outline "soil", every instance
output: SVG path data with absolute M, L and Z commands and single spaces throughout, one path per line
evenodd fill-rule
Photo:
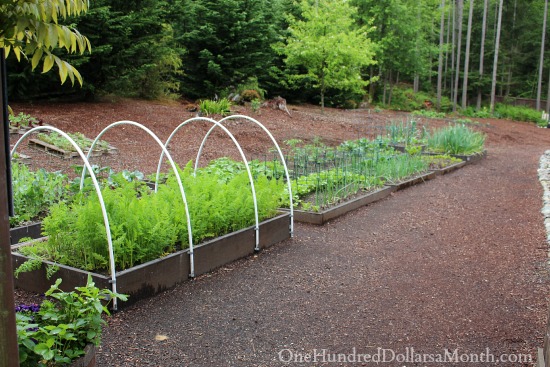
M 459 355 L 488 353 L 495 358 L 516 353 L 531 355 L 533 362 L 477 364 L 481 366 L 533 366 L 538 346 L 542 348 L 550 287 L 546 235 L 541 213 L 542 189 L 537 179 L 538 159 L 550 146 L 550 130 L 523 123 L 501 120 L 481 120 L 477 128 L 487 133 L 487 159 L 403 191 L 320 226 L 295 223 L 295 237 L 247 259 L 241 260 L 120 311 L 107 321 L 98 358 L 98 366 L 327 366 L 374 365 L 349 361 L 353 354 L 376 354 L 379 348 L 386 349 L 386 357 L 406 352 L 438 354 L 457 349 Z M 29 113 L 60 129 L 93 137 L 111 122 L 127 119 L 143 123 L 164 140 L 181 121 L 193 116 L 182 105 L 126 100 L 91 104 L 12 104 L 13 110 Z M 234 112 L 250 115 L 265 124 L 279 142 L 297 138 L 308 142 L 320 137 L 326 144 L 335 145 L 345 140 L 384 133 L 384 124 L 394 119 L 406 119 L 405 113 L 326 109 L 324 114 L 315 106 L 290 106 L 291 117 L 281 111 L 262 109 L 258 115 L 246 107 L 237 107 Z M 103 137 L 120 150 L 117 155 L 99 158 L 95 163 L 151 173 L 156 169 L 160 151 L 149 137 L 132 126 L 115 128 Z M 252 124 L 237 120 L 227 124 L 249 157 L 269 154 L 269 140 Z M 181 165 L 193 158 L 208 126 L 204 122 L 184 128 L 169 149 Z M 206 161 L 225 155 L 238 158 L 237 151 L 219 129 L 208 143 L 201 161 Z M 34 163 L 51 169 L 76 163 L 23 147 Z M 387 366 L 468 365 L 472 363 L 394 362 Z M 317 363 L 287 361 L 291 357 L 307 359 L 307 353 L 317 353 Z M 348 355 L 348 363 L 330 362 L 336 352 Z M 36 296 L 17 290 L 16 301 L 25 301 Z M 429 126 L 443 126 L 447 121 L 429 120 Z

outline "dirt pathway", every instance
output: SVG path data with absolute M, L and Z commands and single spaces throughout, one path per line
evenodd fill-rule
M 377 365 L 368 362 L 352 363 L 361 354 L 377 354 L 378 347 L 386 349 L 386 359 L 409 352 L 409 359 L 419 358 L 419 353 L 427 353 L 436 358 L 447 349 L 483 357 L 487 352 L 496 359 L 507 354 L 529 354 L 536 359 L 536 348 L 541 346 L 550 284 L 547 266 L 547 243 L 541 214 L 542 190 L 537 178 L 538 158 L 550 145 L 550 131 L 523 124 L 496 121 L 486 130 L 490 133 L 488 158 L 480 163 L 395 194 L 382 201 L 356 211 L 320 227 L 297 224 L 295 237 L 253 258 L 243 260 L 119 312 L 110 321 L 105 331 L 98 366 L 320 366 Z M 473 364 L 402 362 L 393 361 L 380 366 L 469 365 Z M 473 365 L 486 366 L 530 366 L 534 363 L 494 363 L 490 360 Z M 331 358 L 338 353 L 346 354 L 346 362 L 333 363 Z M 317 363 L 307 362 L 308 353 L 317 352 Z

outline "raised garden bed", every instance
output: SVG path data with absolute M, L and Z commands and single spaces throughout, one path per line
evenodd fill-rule
M 21 239 L 26 238 L 37 239 L 42 237 L 42 233 L 41 222 L 36 222 L 38 223 L 34 223 L 26 225 L 13 228 L 10 228 L 10 236 L 11 244 L 14 245 L 19 243 Z
M 116 273 L 117 283 L 117 292 L 129 295 L 129 302 L 119 304 L 119 308 L 124 307 L 137 301 L 168 289 L 188 279 L 190 274 L 190 263 L 189 250 L 185 249 L 166 256 Z M 195 275 L 201 275 L 229 263 L 255 253 L 255 236 L 254 225 L 241 230 L 210 240 L 194 247 L 195 269 Z M 91 274 L 95 283 L 98 288 L 110 288 L 111 276 L 95 273 L 91 273 L 71 267 L 44 261 L 43 264 L 54 265 L 59 268 L 53 278 L 62 278 L 61 288 L 71 290 L 78 286 L 85 286 L 88 274 Z M 284 240 L 290 238 L 290 213 L 284 213 L 260 223 L 260 248 L 264 249 Z M 32 292 L 43 293 L 55 282 L 46 278 L 46 269 L 44 265 L 39 269 L 29 272 L 21 273 L 18 278 L 14 279 L 16 287 Z M 12 250 L 12 264 L 15 269 L 29 258 Z
M 484 150 L 480 153 L 478 153 L 467 155 L 450 155 L 452 156 L 461 159 L 469 164 L 475 163 L 487 157 L 487 152 L 488 151 Z
M 483 152 L 466 155 L 460 154 L 448 154 L 449 156 L 460 159 L 466 162 L 466 164 L 470 164 L 475 163 L 487 157 L 487 152 L 488 151 L 484 150 L 482 151 Z M 444 153 L 428 152 L 424 152 L 421 154 L 428 155 L 440 155 Z
M 416 185 L 432 179 L 436 177 L 436 173 L 434 172 L 427 172 L 429 173 L 424 173 L 408 179 L 406 179 L 402 181 L 394 183 L 386 183 L 386 185 L 391 187 L 396 191 L 404 189 L 408 187 Z
M 465 161 L 461 161 L 463 162 L 459 162 L 440 168 L 430 168 L 430 171 L 435 173 L 437 177 L 438 176 L 450 173 L 466 165 L 468 163 Z
M 92 367 L 96 366 L 96 358 L 97 348 L 92 344 L 88 344 L 85 349 L 85 355 L 73 361 L 72 362 L 68 367 Z
M 73 151 L 65 150 L 56 146 L 43 141 L 42 140 L 33 138 L 29 140 L 29 145 L 34 148 L 45 151 L 45 152 L 53 155 L 58 156 L 64 159 L 69 159 L 74 158 L 79 156 L 78 152 Z M 104 149 L 94 149 L 91 154 L 92 157 L 96 156 L 100 156 L 106 154 L 113 154 L 117 152 L 116 148 L 110 145 Z M 87 139 L 91 144 L 93 140 Z
M 392 187 L 386 186 L 377 190 L 357 197 L 320 212 L 307 211 L 301 210 L 294 210 L 293 212 L 295 221 L 314 224 L 321 225 L 332 219 L 336 218 L 356 209 L 369 204 L 380 200 L 390 195 L 396 189 Z

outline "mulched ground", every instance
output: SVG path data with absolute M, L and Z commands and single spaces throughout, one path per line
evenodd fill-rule
M 437 354 L 457 347 L 459 354 L 489 352 L 496 357 L 513 353 L 530 354 L 535 360 L 537 347 L 542 347 L 550 286 L 547 259 L 548 246 L 541 213 L 542 190 L 537 177 L 538 159 L 550 146 L 550 131 L 527 124 L 500 120 L 484 120 L 481 129 L 488 134 L 488 156 L 485 160 L 423 184 L 393 194 L 389 198 L 355 211 L 320 227 L 296 223 L 295 237 L 255 256 L 234 263 L 118 312 L 107 322 L 98 361 L 98 366 L 324 366 L 375 365 L 371 363 L 333 363 L 325 358 L 335 353 L 376 353 L 379 347 L 400 354 L 413 347 L 415 353 Z M 60 128 L 93 136 L 109 123 L 121 119 L 132 119 L 145 124 L 164 139 L 178 123 L 192 116 L 179 105 L 165 105 L 136 101 L 122 101 L 118 103 L 13 105 L 14 109 L 31 113 Z M 390 119 L 405 118 L 405 114 L 328 110 L 323 114 L 312 106 L 292 106 L 292 119 L 283 112 L 264 110 L 257 116 L 274 134 L 279 141 L 294 138 L 313 140 L 317 135 L 330 144 L 376 132 Z M 121 153 L 108 159 L 106 164 L 153 172 L 159 155 L 146 152 L 151 143 L 127 129 L 114 133 L 108 141 L 120 149 Z M 250 155 L 265 154 L 267 143 L 256 131 L 249 131 L 242 122 L 229 126 Z M 192 158 L 200 142 L 199 133 L 208 129 L 198 125 L 175 143 L 177 161 L 182 162 Z M 223 135 L 214 139 L 205 159 L 236 154 L 222 144 Z M 315 352 L 323 354 L 316 363 L 287 361 L 293 357 Z M 388 366 L 473 365 L 392 361 Z M 55 167 L 59 161 L 33 152 L 40 164 Z M 530 366 L 534 363 L 479 363 L 480 366 Z M 31 295 L 17 290 L 16 300 L 24 300 Z M 442 125 L 445 121 L 431 121 L 430 125 Z M 240 112 L 253 114 L 242 107 Z

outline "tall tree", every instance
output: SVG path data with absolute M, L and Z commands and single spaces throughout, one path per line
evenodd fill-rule
M 290 18 L 290 34 L 285 43 L 278 46 L 279 51 L 286 56 L 285 61 L 288 66 L 304 68 L 305 72 L 292 75 L 292 81 L 295 85 L 299 85 L 303 82 L 311 82 L 320 94 L 321 106 L 324 110 L 325 94 L 329 88 L 352 91 L 363 94 L 368 82 L 361 79 L 362 69 L 374 63 L 374 46 L 367 34 L 369 30 L 365 27 L 358 28 L 355 24 L 354 18 L 358 11 L 345 0 L 320 0 L 313 6 L 306 0 L 301 2 L 302 19 Z
M 440 26 L 439 49 L 439 61 L 438 65 L 437 88 L 437 99 L 436 106 L 439 111 L 441 107 L 442 87 L 443 61 L 444 36 L 445 22 L 445 0 L 441 0 L 441 13 Z
M 457 21 L 457 43 L 456 60 L 455 79 L 454 83 L 453 104 L 453 111 L 456 111 L 457 107 L 458 99 L 458 87 L 460 75 L 461 51 L 462 32 L 463 14 L 464 0 L 458 0 L 457 3 L 458 20 Z
M 545 0 L 543 19 L 542 31 L 541 42 L 540 54 L 539 65 L 538 82 L 536 102 L 536 109 L 539 110 L 541 109 L 541 102 L 542 84 L 542 80 L 544 61 L 545 38 L 546 32 L 546 27 L 548 8 L 548 0 Z
M 491 88 L 491 94 L 490 111 L 492 115 L 494 113 L 495 103 L 496 85 L 497 77 L 498 61 L 500 42 L 501 28 L 502 20 L 503 4 L 503 0 L 499 0 L 498 15 L 496 30 L 495 43 L 494 59 L 493 64 L 493 72 Z
M 464 110 L 467 106 L 468 77 L 469 71 L 470 46 L 471 40 L 472 26 L 472 22 L 474 6 L 474 0 L 470 0 L 469 5 L 470 6 L 469 10 L 468 23 L 466 44 L 464 72 L 462 94 L 462 107 Z
M 484 3 L 482 21 L 482 32 L 480 44 L 480 51 L 479 72 L 478 89 L 477 100 L 477 104 L 476 106 L 478 110 L 481 109 L 482 95 L 482 90 L 481 85 L 484 72 L 484 62 L 485 44 L 485 40 L 487 25 L 487 18 L 488 6 L 489 0 L 485 0 Z

